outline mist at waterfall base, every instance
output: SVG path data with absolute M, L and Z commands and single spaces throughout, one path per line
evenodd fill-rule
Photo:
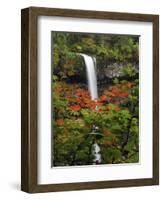
M 90 93 L 91 99 L 95 101 L 98 97 L 97 79 L 96 70 L 96 58 L 91 56 L 89 56 L 85 54 L 80 54 L 84 59 L 85 64 L 86 68 L 87 79 L 88 83 L 88 89 Z M 100 164 L 101 162 L 100 146 L 95 142 L 92 146 L 92 153 L 94 157 L 93 162 L 93 164 Z M 95 125 L 94 126 L 91 134 L 94 135 L 96 134 L 95 130 L 99 128 Z

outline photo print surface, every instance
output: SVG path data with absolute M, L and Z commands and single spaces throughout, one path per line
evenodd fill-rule
M 113 164 L 135 163 L 139 163 L 139 36 L 131 35 L 115 35 L 107 34 L 85 33 L 57 32 L 52 32 L 52 123 L 52 166 L 55 167 L 91 165 Z

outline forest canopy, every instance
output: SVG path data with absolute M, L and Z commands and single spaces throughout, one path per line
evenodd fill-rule
M 138 65 L 139 61 L 139 53 L 138 49 L 139 47 L 138 36 L 113 35 L 97 34 L 74 33 L 54 32 L 52 39 L 53 47 L 54 51 L 53 52 L 53 61 L 54 73 L 64 78 L 78 74 L 84 71 L 84 63 L 82 57 L 77 53 L 84 53 L 88 55 L 95 56 L 96 58 L 98 68 L 104 68 L 113 63 L 121 63 L 124 65 Z

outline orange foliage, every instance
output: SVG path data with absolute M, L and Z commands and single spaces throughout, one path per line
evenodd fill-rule
M 62 119 L 58 119 L 57 118 L 56 123 L 58 126 L 62 126 L 64 124 L 64 120 Z
M 119 84 L 112 86 L 108 89 L 104 91 L 104 93 L 106 96 L 113 97 L 120 97 L 122 98 L 127 97 L 129 96 L 129 92 L 127 91 L 135 84 L 131 82 L 130 82 L 123 84 Z
M 82 109 L 81 108 L 79 105 L 72 105 L 74 106 L 70 106 L 70 109 L 74 111 L 78 111 Z
M 92 101 L 89 91 L 85 89 L 79 87 L 79 85 L 77 84 L 70 85 L 63 82 L 58 82 L 58 84 L 56 88 L 55 86 L 54 93 L 55 94 L 59 94 L 60 98 L 60 99 L 64 99 L 67 100 L 68 105 L 71 110 L 74 111 L 79 111 L 82 109 L 86 108 L 91 110 L 95 112 L 108 111 L 112 110 L 119 111 L 122 109 L 119 106 L 121 103 L 123 99 L 129 96 L 129 89 L 135 84 L 131 82 L 130 82 L 123 84 L 118 84 L 110 87 L 106 89 L 105 90 L 102 96 Z M 106 107 L 105 105 L 109 103 L 113 103 L 117 105 L 119 107 L 117 107 L 113 109 Z M 59 124 L 61 123 L 63 122 L 59 122 Z
M 101 101 L 106 101 L 108 99 L 106 95 L 102 95 L 100 98 Z

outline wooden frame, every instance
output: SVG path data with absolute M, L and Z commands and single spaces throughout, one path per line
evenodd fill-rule
M 22 117 L 21 126 L 21 157 L 22 161 L 21 166 L 21 189 L 26 192 L 32 193 L 41 192 L 64 191 L 70 190 L 97 189 L 119 187 L 140 186 L 155 185 L 159 184 L 159 15 L 139 14 L 105 12 L 91 11 L 75 10 L 61 9 L 47 8 L 29 7 L 31 8 L 22 9 L 21 14 L 21 36 L 22 34 L 21 43 L 22 52 L 21 57 L 22 62 L 21 81 L 21 97 L 22 101 L 21 106 Z M 116 20 L 126 20 L 133 21 L 152 22 L 153 24 L 153 178 L 127 180 L 107 181 L 76 183 L 53 184 L 43 185 L 38 185 L 37 182 L 37 19 L 39 15 L 48 16 L 58 16 L 82 18 L 107 19 Z

